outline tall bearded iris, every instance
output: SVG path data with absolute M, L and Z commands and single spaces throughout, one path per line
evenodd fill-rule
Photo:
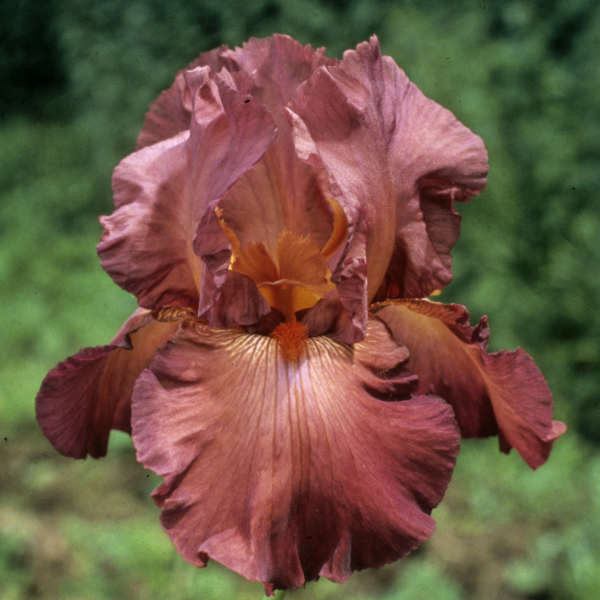
M 110 428 L 131 432 L 139 461 L 164 479 L 152 495 L 162 511 L 161 522 L 184 559 L 201 567 L 211 558 L 272 590 L 296 587 L 321 575 L 342 582 L 356 569 L 381 565 L 406 555 L 430 535 L 435 525 L 429 514 L 442 498 L 455 464 L 460 438 L 498 435 L 502 451 L 514 447 L 533 469 L 542 464 L 565 425 L 552 420 L 552 398 L 542 375 L 525 351 L 486 353 L 488 330 L 485 318 L 473 328 L 465 308 L 423 299 L 450 281 L 450 251 L 460 232 L 454 202 L 468 200 L 484 187 L 488 161 L 482 141 L 446 110 L 422 95 L 390 57 L 382 57 L 376 37 L 336 60 L 278 34 L 231 51 L 224 46 L 198 57 L 151 106 L 134 152 L 119 164 L 113 176 L 115 212 L 101 219 L 105 231 L 97 248 L 104 268 L 119 285 L 136 296 L 140 306 L 109 345 L 84 349 L 50 371 L 37 397 L 37 415 L 43 431 L 58 450 L 71 457 L 104 456 Z

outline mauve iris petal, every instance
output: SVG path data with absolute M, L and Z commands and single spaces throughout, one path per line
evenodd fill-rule
M 258 101 L 265 104 L 274 114 L 290 101 L 299 85 L 311 76 L 314 71 L 321 66 L 337 64 L 338 60 L 326 57 L 324 48 L 313 49 L 310 45 L 304 46 L 287 35 L 276 34 L 266 39 L 252 38 L 240 48 L 229 51 L 227 55 L 230 61 L 235 64 L 236 69 L 229 68 L 235 78 L 240 69 L 252 80 L 252 90 Z
M 210 557 L 251 579 L 264 582 L 266 589 L 297 587 L 322 575 L 339 582 L 346 579 L 352 571 L 393 561 L 410 552 L 430 535 L 435 524 L 428 513 L 441 499 L 451 476 L 460 438 L 451 407 L 437 397 L 408 397 L 416 381 L 398 367 L 407 357 L 406 349 L 397 346 L 381 324 L 373 321 L 364 341 L 351 348 L 323 337 L 306 340 L 306 353 L 296 362 L 284 361 L 273 338 L 185 324 L 171 342 L 160 349 L 154 361 L 136 382 L 132 411 L 133 436 L 140 461 L 165 479 L 153 496 L 162 510 L 161 521 L 183 558 L 202 567 Z
M 224 45 L 210 51 L 203 53 L 185 68 L 178 72 L 171 87 L 160 94 L 150 107 L 146 115 L 144 123 L 136 142 L 136 150 L 163 140 L 189 129 L 192 107 L 191 96 L 185 80 L 185 71 L 207 65 L 215 73 L 222 67 L 225 62 L 221 56 L 229 49 Z
M 119 429 L 130 433 L 130 406 L 132 389 L 136 378 L 150 362 L 157 348 L 167 340 L 177 327 L 177 323 L 160 323 L 153 320 L 149 312 L 140 309 L 132 315 L 109 345 L 84 349 L 59 364 L 48 373 L 41 386 L 36 399 L 36 413 L 41 429 L 56 449 L 66 456 L 85 458 L 88 454 L 95 458 L 106 455 L 110 429 Z
M 140 305 L 153 310 L 172 304 L 196 309 L 203 286 L 203 280 L 211 276 L 194 250 L 194 239 L 199 222 L 212 213 L 212 207 L 241 175 L 257 162 L 273 139 L 276 130 L 265 108 L 253 102 L 246 103 L 243 97 L 215 77 L 208 67 L 199 67 L 184 73 L 191 110 L 189 130 L 141 149 L 124 159 L 116 169 L 113 178 L 116 211 L 101 220 L 105 230 L 98 247 L 103 267 L 119 285 L 137 296 Z
M 186 145 L 189 133 L 185 132 L 177 136 L 142 149 L 124 159 L 114 171 L 113 186 L 116 210 L 109 216 L 100 218 L 104 231 L 97 247 L 102 266 L 117 284 L 136 296 L 140 305 L 152 309 L 175 304 L 184 307 L 195 308 L 199 291 L 202 262 L 191 250 L 191 242 L 194 233 L 193 220 L 200 217 L 195 213 L 191 198 Z
M 566 430 L 564 424 L 552 420 L 553 402 L 551 393 L 542 374 L 531 357 L 521 349 L 491 353 L 486 353 L 489 331 L 485 316 L 475 328 L 469 325 L 469 314 L 463 306 L 453 304 L 447 305 L 426 300 L 405 300 L 376 310 L 376 316 L 388 326 L 397 343 L 406 345 L 410 353 L 409 369 L 419 377 L 419 392 L 438 394 L 453 406 L 463 437 L 480 437 L 499 433 L 503 452 L 513 447 L 533 469 L 546 462 L 554 440 Z
M 290 107 L 304 124 L 296 127 L 299 146 L 308 147 L 305 135 L 310 135 L 317 151 L 335 182 L 332 186 L 340 195 L 336 197 L 349 213 L 352 223 L 364 218 L 368 225 L 369 300 L 378 294 L 411 297 L 422 297 L 445 285 L 451 278 L 450 251 L 458 236 L 459 218 L 453 208 L 453 201 L 469 199 L 484 188 L 487 170 L 487 156 L 482 140 L 458 122 L 452 113 L 425 97 L 391 58 L 382 56 L 377 40 L 374 36 L 370 41 L 358 45 L 355 51 L 347 51 L 339 65 L 319 69 L 299 90 Z
M 275 113 L 289 101 L 298 85 L 307 78 L 318 66 L 335 64 L 337 60 L 325 57 L 325 48 L 313 49 L 309 45 L 304 46 L 287 35 L 276 34 L 266 39 L 252 38 L 240 48 L 230 49 L 224 45 L 201 54 L 184 69 L 178 72 L 170 89 L 163 91 L 149 109 L 137 141 L 136 149 L 161 141 L 189 128 L 191 111 L 190 97 L 185 84 L 184 72 L 200 66 L 208 66 L 216 74 L 225 69 L 220 74 L 224 80 L 230 81 L 241 93 L 248 93 Z

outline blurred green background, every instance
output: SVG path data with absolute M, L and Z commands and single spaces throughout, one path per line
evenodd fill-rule
M 158 481 L 135 463 L 131 443 L 125 434 L 113 434 L 109 456 L 101 461 L 74 461 L 58 456 L 40 433 L 34 419 L 34 397 L 46 370 L 81 347 L 107 343 L 135 303 L 101 271 L 94 247 L 100 233 L 96 215 L 112 212 L 110 176 L 117 161 L 132 150 L 148 104 L 197 53 L 223 43 L 236 46 L 249 37 L 285 31 L 305 43 L 327 46 L 334 57 L 376 31 L 386 54 L 391 54 L 427 95 L 448 107 L 487 142 L 491 167 L 487 191 L 463 209 L 463 234 L 454 254 L 455 279 L 441 299 L 467 304 L 474 319 L 489 314 L 493 349 L 521 346 L 533 354 L 555 393 L 557 416 L 569 423 L 569 433 L 557 443 L 549 463 L 534 473 L 515 455 L 498 454 L 495 440 L 465 442 L 446 499 L 434 513 L 439 529 L 414 556 L 384 569 L 357 574 L 343 587 L 323 580 L 287 596 L 296 599 L 460 600 L 591 599 L 600 591 L 600 414 L 599 389 L 600 295 L 599 258 L 600 120 L 598 116 L 600 8 L 596 0 L 548 1 L 401 1 L 347 0 L 165 1 L 1 0 L 0 5 L 0 263 L 3 334 L 0 369 L 0 599 L 257 599 L 263 589 L 213 564 L 199 571 L 178 557 L 158 524 L 158 512 L 147 495 Z

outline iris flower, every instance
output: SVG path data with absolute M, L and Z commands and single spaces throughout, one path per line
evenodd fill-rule
M 75 458 L 104 456 L 111 428 L 131 432 L 139 461 L 164 479 L 153 494 L 163 526 L 181 556 L 201 567 L 211 558 L 250 579 L 263 582 L 267 590 L 294 588 L 321 576 L 343 582 L 354 570 L 382 565 L 407 555 L 433 533 L 432 509 L 441 501 L 452 473 L 461 438 L 497 435 L 503 452 L 513 447 L 533 469 L 542 464 L 565 425 L 552 420 L 552 398 L 541 372 L 523 350 L 487 354 L 488 327 L 485 318 L 472 327 L 465 307 L 425 299 L 451 280 L 450 251 L 459 234 L 459 217 L 452 206 L 481 192 L 486 180 L 487 157 L 483 142 L 448 111 L 424 96 L 390 57 L 383 56 L 375 36 L 337 59 L 278 34 L 231 50 L 224 46 L 199 56 L 150 107 L 134 153 L 118 164 L 113 177 L 115 212 L 101 219 L 104 230 L 98 249 L 103 267 L 118 285 L 136 296 L 139 306 L 110 344 L 82 350 L 50 370 L 37 397 L 37 414 L 42 430 L 59 452 Z

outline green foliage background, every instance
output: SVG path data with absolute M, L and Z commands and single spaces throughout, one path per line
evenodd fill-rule
M 260 598 L 262 588 L 213 565 L 198 571 L 176 556 L 161 528 L 148 494 L 158 481 L 135 463 L 131 444 L 126 435 L 113 435 L 109 456 L 102 461 L 74 462 L 56 455 L 36 427 L 32 402 L 46 370 L 81 347 L 106 343 L 136 303 L 101 271 L 94 249 L 100 230 L 95 217 L 111 212 L 110 174 L 117 162 L 132 149 L 148 105 L 180 69 L 202 51 L 223 43 L 236 46 L 249 37 L 284 32 L 313 45 L 326 45 L 332 56 L 377 32 L 385 53 L 392 55 L 426 94 L 448 107 L 487 142 L 491 168 L 487 190 L 462 212 L 463 234 L 454 255 L 455 278 L 442 299 L 467 304 L 474 318 L 490 315 L 493 349 L 522 346 L 534 355 L 555 394 L 557 415 L 568 423 L 571 431 L 557 444 L 549 463 L 533 474 L 515 454 L 499 455 L 494 440 L 465 442 L 447 497 L 434 514 L 439 525 L 431 540 L 409 559 L 383 569 L 357 574 L 343 587 L 322 581 L 288 595 L 293 598 L 540 600 L 593 598 L 600 586 L 600 546 L 599 257 L 600 122 L 597 105 L 600 76 L 596 57 L 600 42 L 600 8 L 595 0 L 551 1 L 419 1 L 329 0 L 183 1 L 0 0 L 0 268 L 3 339 L 0 364 L 0 593 L 1 599 Z

